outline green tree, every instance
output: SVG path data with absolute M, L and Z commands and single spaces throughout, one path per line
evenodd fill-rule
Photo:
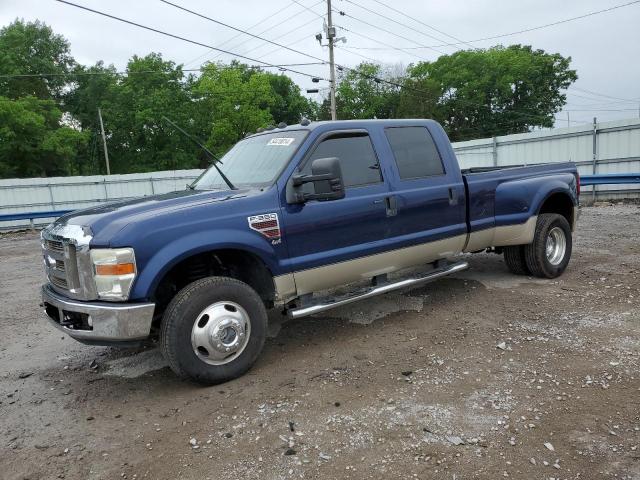
M 273 104 L 268 108 L 275 123 L 284 122 L 287 124 L 294 124 L 299 123 L 302 117 L 315 118 L 316 113 L 314 102 L 301 95 L 300 88 L 292 79 L 285 75 L 270 73 L 266 73 L 270 84 L 274 94 L 274 99 Z
M 170 61 L 164 61 L 160 54 L 153 53 L 143 57 L 134 56 L 128 63 L 125 75 L 114 84 L 104 79 L 113 90 L 102 98 L 102 104 L 90 103 L 91 107 L 83 113 L 89 124 L 96 118 L 98 105 L 102 107 L 112 172 L 119 173 L 174 169 L 179 168 L 193 168 L 199 165 L 199 149 L 195 147 L 180 133 L 176 131 L 163 120 L 163 115 L 187 129 L 193 122 L 193 103 L 190 96 L 190 78 L 185 80 L 181 67 Z M 83 98 L 83 94 L 78 93 L 79 99 Z
M 64 106 L 83 129 L 95 130 L 98 126 L 98 118 L 97 111 L 99 107 L 103 108 L 108 105 L 114 105 L 117 101 L 118 86 L 122 79 L 112 64 L 106 68 L 101 60 L 93 66 L 87 67 L 79 65 L 73 71 L 74 75 L 70 76 L 73 81 L 64 99 Z
M 214 152 L 221 153 L 227 150 L 235 143 L 251 132 L 255 132 L 258 128 L 265 127 L 274 122 L 270 109 L 275 103 L 275 95 L 270 80 L 270 74 L 258 70 L 250 72 L 247 66 L 235 63 L 228 66 L 211 63 L 203 68 L 202 73 L 194 88 L 194 93 L 199 97 L 197 101 L 201 113 L 199 118 L 208 117 L 208 122 L 202 121 L 211 125 L 207 140 L 208 145 Z
M 63 175 L 78 173 L 74 162 L 80 152 L 85 150 L 88 140 L 87 134 L 61 124 L 62 114 L 53 100 L 42 100 L 29 96 L 14 100 L 0 96 L 0 177 L 29 177 Z
M 392 77 L 377 64 L 363 62 L 356 67 L 341 74 L 336 89 L 337 118 L 344 119 L 395 118 L 400 96 L 398 87 L 380 80 L 384 79 L 396 83 L 397 79 Z
M 499 46 L 485 50 L 469 50 L 439 57 L 436 61 L 418 63 L 410 68 L 407 84 L 424 91 L 424 105 L 429 105 L 427 112 L 432 111 L 454 140 L 527 132 L 532 126 L 552 127 L 554 123 L 554 114 L 560 111 L 566 100 L 566 96 L 560 92 L 577 79 L 576 71 L 569 68 L 572 58 L 533 49 L 529 46 L 514 45 L 507 47 Z M 403 95 L 414 97 L 400 102 L 405 106 L 403 113 L 408 116 L 418 116 L 423 113 L 415 91 L 404 90 Z
M 60 99 L 68 79 L 63 75 L 67 73 L 74 67 L 75 62 L 70 53 L 70 47 L 68 41 L 60 35 L 54 34 L 51 28 L 38 21 L 26 23 L 22 20 L 17 20 L 0 30 L 0 75 L 49 74 L 55 75 L 40 77 L 0 77 L 0 95 L 13 99 L 28 96 L 34 96 L 41 99 Z

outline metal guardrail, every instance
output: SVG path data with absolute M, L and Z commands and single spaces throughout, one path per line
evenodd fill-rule
M 54 211 L 46 211 L 30 212 L 22 213 L 4 214 L 0 215 L 0 221 L 28 220 L 32 220 L 38 218 L 56 218 L 68 213 L 72 212 L 74 210 L 58 210 Z
M 33 220 L 43 218 L 57 218 L 65 214 L 72 212 L 74 210 L 57 210 L 53 211 L 46 211 L 30 212 L 20 213 L 4 214 L 0 215 L 0 222 L 6 221 L 10 221 L 29 220 L 29 226 L 31 230 L 35 229 L 35 224 Z
M 585 175 L 580 177 L 580 182 L 581 186 L 603 185 L 614 184 L 633 184 L 640 183 L 640 173 L 623 173 L 621 174 L 605 174 Z
M 580 182 L 581 186 L 588 186 L 614 184 L 640 184 L 640 173 L 630 173 L 626 174 L 607 174 L 585 175 L 580 177 Z M 57 218 L 74 210 L 50 210 L 48 211 L 41 211 L 20 213 L 4 214 L 0 215 L 0 222 L 7 221 L 26 220 L 30 220 L 30 227 L 34 229 L 34 220 L 42 218 Z

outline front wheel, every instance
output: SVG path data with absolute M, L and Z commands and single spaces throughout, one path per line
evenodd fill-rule
M 254 364 L 264 345 L 267 327 L 267 315 L 263 302 L 257 293 L 246 284 L 235 279 L 224 277 L 208 277 L 194 282 L 182 289 L 172 300 L 164 314 L 161 326 L 161 345 L 163 353 L 171 368 L 178 376 L 190 378 L 200 383 L 211 385 L 227 381 L 242 375 Z
M 524 248 L 526 264 L 532 275 L 542 278 L 555 278 L 561 275 L 568 265 L 572 251 L 572 235 L 570 226 L 566 218 L 558 214 L 542 214 L 538 216 L 533 242 Z

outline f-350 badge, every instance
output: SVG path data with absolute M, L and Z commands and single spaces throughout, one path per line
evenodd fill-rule
M 271 241 L 272 245 L 275 245 L 281 243 L 281 234 L 278 216 L 275 212 L 247 217 L 248 219 L 249 227 L 253 230 L 258 232 Z

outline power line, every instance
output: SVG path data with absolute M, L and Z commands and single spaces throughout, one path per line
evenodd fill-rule
M 400 51 L 404 53 L 408 53 L 418 59 L 424 61 L 428 61 L 426 58 L 412 53 L 410 52 L 406 52 L 402 49 L 377 39 L 371 37 L 365 34 L 360 33 L 343 26 L 339 25 L 334 25 L 345 31 L 380 44 L 385 45 L 390 49 Z M 351 48 L 353 47 L 348 47 Z
M 355 20 L 366 25 L 371 27 L 402 39 L 407 40 L 421 46 L 421 48 L 426 48 L 434 51 L 443 55 L 446 53 L 434 47 L 423 45 L 416 41 L 404 36 L 376 25 L 374 25 L 364 20 L 358 18 L 343 11 L 333 10 L 341 15 Z M 417 57 L 425 60 L 427 60 L 421 57 Z M 397 48 L 401 51 L 402 49 Z M 379 43 L 383 42 L 377 41 Z
M 322 59 L 298 50 L 278 43 L 260 36 L 251 33 L 202 14 L 171 2 L 168 0 L 160 0 L 161 2 L 194 15 L 212 22 L 226 27 L 252 37 L 288 50 L 294 53 L 309 57 L 320 61 L 324 61 Z M 64 0 L 57 0 L 60 1 Z
M 429 34 L 425 33 L 405 23 L 400 22 L 390 17 L 373 10 L 369 8 L 359 4 L 351 0 L 343 0 L 346 2 L 375 15 L 409 29 L 437 41 L 441 42 L 445 42 L 447 41 Z M 418 42 L 413 42 L 417 44 L 422 45 Z
M 630 111 L 637 112 L 638 110 L 637 108 L 617 109 L 599 109 L 595 108 L 593 109 L 564 109 L 564 111 L 573 112 L 621 112 Z
M 417 18 L 412 17 L 401 11 L 392 7 L 386 3 L 384 3 L 379 0 L 372 0 L 380 5 L 385 7 L 416 22 L 425 26 L 428 28 L 459 42 L 468 45 L 472 48 L 476 48 L 474 46 L 467 42 L 461 39 L 449 34 L 430 25 L 422 21 Z
M 561 20 L 513 32 L 485 37 L 476 39 L 452 43 L 447 43 L 428 46 L 414 47 L 409 46 L 405 47 L 394 47 L 394 49 L 405 50 L 417 50 L 425 48 L 438 48 L 448 46 L 455 46 L 474 43 L 501 38 L 507 37 L 538 30 L 566 23 L 577 20 L 608 12 L 625 7 L 640 3 L 640 0 L 635 0 L 627 3 L 614 6 L 604 9 L 587 13 L 582 15 Z M 374 47 L 351 47 L 349 48 L 376 50 L 383 50 L 386 48 Z
M 626 101 L 630 101 L 634 102 L 639 100 L 637 99 L 630 99 L 612 96 L 605 94 L 600 93 L 589 90 L 583 89 L 576 87 L 570 87 L 574 90 L 596 96 L 601 97 L 609 98 L 610 99 Z
M 64 76 L 87 76 L 110 75 L 125 75 L 150 74 L 170 74 L 175 72 L 169 72 L 154 70 L 126 71 L 85 72 L 45 73 L 21 74 L 0 74 L 0 78 L 40 78 Z M 249 68 L 281 68 L 297 66 L 302 66 L 321 65 L 326 63 L 324 62 L 307 62 L 305 63 L 273 64 L 267 65 L 248 65 Z M 196 69 L 181 69 L 180 72 L 202 72 L 201 68 Z
M 258 32 L 257 35 L 262 35 L 267 32 L 287 22 L 305 12 L 303 11 L 299 11 L 281 20 L 277 23 Z M 231 48 L 235 49 L 240 47 L 246 44 L 251 39 L 244 39 L 244 40 L 236 44 Z M 261 47 L 263 45 L 259 45 L 244 52 L 245 55 L 256 49 Z M 312 5 L 314 6 L 318 5 L 324 2 L 324 0 L 320 0 Z M 239 33 L 232 38 L 242 37 L 245 33 Z M 208 61 L 210 61 L 220 56 L 219 52 L 213 58 Z M 279 36 L 274 39 L 279 39 L 287 35 L 285 34 L 280 36 Z M 307 25 L 312 22 L 308 22 L 303 25 L 305 26 Z M 285 8 L 289 8 L 291 6 L 290 4 Z M 301 26 L 297 28 L 303 28 Z
M 305 23 L 274 38 L 273 40 L 280 40 L 289 35 L 305 27 L 316 21 L 315 17 L 309 21 Z M 263 44 L 259 44 L 248 50 L 244 53 L 246 54 L 267 46 L 268 45 Z M 271 50 L 267 53 L 259 55 L 263 58 L 269 55 L 274 52 L 281 50 L 284 47 L 278 47 L 275 49 Z M 296 45 L 300 40 L 297 41 L 288 43 L 287 42 L 286 46 Z M 301 40 L 309 37 L 309 34 L 306 34 Z
M 621 105 L 628 104 L 637 104 L 639 100 L 622 100 L 618 101 L 602 100 L 595 103 L 575 103 L 570 99 L 566 105 L 572 107 L 580 107 L 587 108 L 585 107 L 599 108 L 607 106 Z M 595 101 L 596 99 L 592 97 L 580 97 L 588 100 Z
M 567 91 L 565 95 L 570 95 L 577 98 L 589 100 L 593 102 L 599 101 L 600 105 L 601 103 L 607 104 L 628 103 L 635 103 L 639 100 L 623 100 L 617 101 L 605 100 L 605 99 L 592 96 L 586 96 L 577 94 L 571 91 Z
M 289 4 L 286 4 L 285 6 L 273 13 L 263 18 L 259 21 L 253 25 L 247 28 L 247 30 L 251 30 L 257 26 L 263 24 L 264 22 L 277 15 L 288 8 L 289 8 Z M 184 63 L 185 66 L 187 66 L 212 52 L 209 49 L 207 52 L 203 53 Z M 242 36 L 241 32 L 237 34 L 228 39 L 220 44 L 219 46 L 224 46 L 229 44 L 235 39 Z
M 96 10 L 64 0 L 56 0 L 56 1 L 109 18 L 141 28 L 150 31 L 173 38 L 193 44 L 209 48 L 235 57 L 244 59 L 253 62 L 259 63 L 265 66 L 272 67 L 276 67 L 276 65 L 249 57 L 226 50 L 173 34 L 151 27 L 147 26 L 106 13 Z M 311 78 L 319 78 L 322 80 L 327 81 L 329 80 L 308 73 L 284 67 L 277 67 L 287 71 Z M 316 59 L 321 61 L 323 59 Z
M 318 5 L 318 3 L 324 3 L 324 0 L 315 4 L 310 7 L 307 6 L 303 4 L 298 0 L 290 0 L 293 2 L 298 5 L 302 7 L 306 10 L 312 13 L 317 17 L 324 19 L 323 15 L 319 14 L 313 10 L 312 9 L 311 7 Z
M 348 53 L 358 56 L 375 64 L 379 64 L 381 63 L 379 60 L 372 57 L 367 56 L 354 51 L 350 50 L 350 48 L 348 47 L 336 45 L 336 47 L 347 52 Z

